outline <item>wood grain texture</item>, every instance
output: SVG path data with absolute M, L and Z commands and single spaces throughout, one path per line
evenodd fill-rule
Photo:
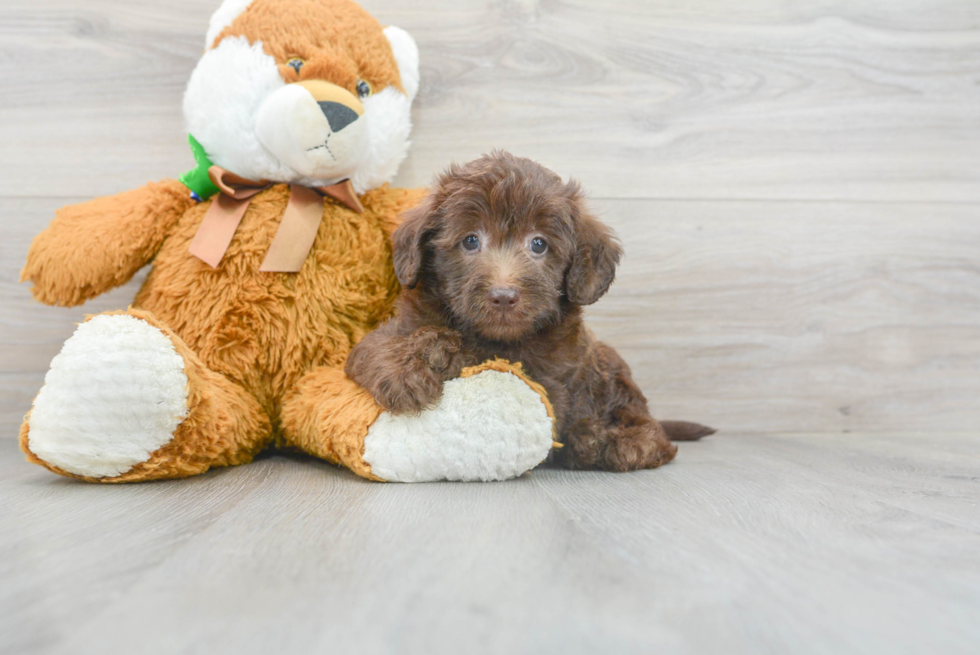
M 374 0 L 364 3 L 382 22 L 399 24 L 414 34 L 421 48 L 422 88 L 416 108 L 413 153 L 398 180 L 407 186 L 423 185 L 452 159 L 466 160 L 495 147 L 507 147 L 583 179 L 596 196 L 643 198 L 742 198 L 979 201 L 980 182 L 980 4 L 967 0 L 775 2 L 639 2 L 624 0 L 449 2 Z M 192 163 L 184 140 L 180 104 L 184 85 L 202 50 L 202 35 L 215 0 L 160 3 L 62 0 L 6 0 L 0 8 L 0 75 L 5 87 L 0 103 L 0 140 L 12 155 L 0 159 L 0 196 L 102 195 L 182 172 Z
M 676 653 L 971 653 L 980 637 L 979 508 L 975 497 L 980 441 L 973 435 L 729 436 L 684 445 L 676 462 L 654 472 L 603 474 L 544 469 L 508 483 L 395 485 L 370 484 L 318 461 L 278 456 L 185 481 L 114 487 L 93 487 L 12 465 L 20 457 L 10 442 L 0 442 L 0 471 L 17 471 L 0 482 L 0 607 L 0 651 L 22 653 L 121 652 L 259 652 Z

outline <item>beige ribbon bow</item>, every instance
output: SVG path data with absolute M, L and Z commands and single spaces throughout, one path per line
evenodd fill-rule
M 326 196 L 361 214 L 364 210 L 349 179 L 333 185 L 313 188 L 291 184 L 289 201 L 281 222 L 260 269 L 265 272 L 299 272 L 312 247 L 323 215 Z M 260 192 L 272 186 L 270 182 L 249 180 L 213 165 L 208 172 L 210 179 L 221 191 L 213 199 L 189 248 L 189 252 L 215 269 L 226 252 L 252 198 Z

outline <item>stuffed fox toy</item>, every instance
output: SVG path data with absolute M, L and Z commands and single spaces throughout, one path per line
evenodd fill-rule
M 153 267 L 130 309 L 88 317 L 56 356 L 21 430 L 20 443 L 29 460 L 60 474 L 99 483 L 186 477 L 215 467 L 248 463 L 261 449 L 274 444 L 296 447 L 374 480 L 502 479 L 518 475 L 544 460 L 552 446 L 553 417 L 543 390 L 506 362 L 489 362 L 448 383 L 440 405 L 417 416 L 390 416 L 342 373 L 349 349 L 389 315 L 399 286 L 392 268 L 390 238 L 402 211 L 415 205 L 425 192 L 388 187 L 409 147 L 410 107 L 419 87 L 418 51 L 410 35 L 394 26 L 385 28 L 351 0 L 224 0 L 210 21 L 205 52 L 190 79 L 183 102 L 196 168 L 182 176 L 60 210 L 49 227 L 33 241 L 22 274 L 38 301 L 72 307 L 125 282 L 150 261 Z

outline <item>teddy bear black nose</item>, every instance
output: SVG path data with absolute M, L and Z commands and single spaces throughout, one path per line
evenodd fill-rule
M 359 118 L 358 114 L 350 108 L 340 103 L 331 101 L 322 101 L 318 103 L 329 124 L 332 131 L 337 133 Z

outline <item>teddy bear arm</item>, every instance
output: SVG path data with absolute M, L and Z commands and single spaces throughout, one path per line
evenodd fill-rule
M 75 306 L 126 282 L 154 256 L 180 217 L 193 203 L 186 187 L 175 180 L 165 180 L 116 195 L 99 198 L 60 209 L 51 224 L 35 238 L 30 247 L 25 265 L 21 273 L 21 281 L 32 281 L 32 294 L 40 301 L 52 305 Z

